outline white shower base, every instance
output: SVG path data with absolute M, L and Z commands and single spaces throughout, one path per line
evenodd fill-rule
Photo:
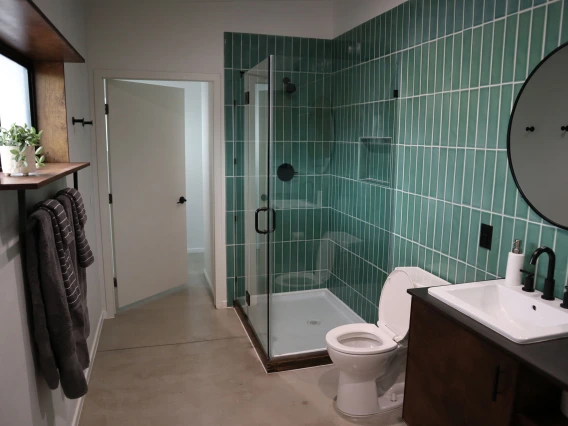
M 354 312 L 328 289 L 312 290 L 273 294 L 270 313 L 271 319 L 271 356 L 275 357 L 322 350 L 326 349 L 325 337 L 328 331 L 341 325 L 366 322 Z

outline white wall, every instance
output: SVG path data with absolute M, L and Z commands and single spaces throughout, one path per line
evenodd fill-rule
M 214 232 L 213 226 L 214 222 L 214 213 L 211 208 L 212 204 L 211 193 L 211 189 L 214 181 L 212 175 L 214 168 L 212 155 L 213 149 L 213 91 L 210 84 L 204 84 L 202 87 L 202 139 L 203 143 L 202 150 L 203 178 L 203 208 L 204 228 L 206 231 L 204 237 L 204 250 L 205 276 L 214 296 L 216 295 L 216 289 L 213 281 L 215 277 L 213 261 L 214 246 L 214 242 L 213 238 Z
M 223 74 L 223 32 L 246 32 L 290 36 L 331 38 L 333 34 L 333 18 L 332 1 L 211 1 L 203 2 L 168 0 L 159 1 L 129 0 L 90 0 L 88 10 L 88 40 L 90 69 L 119 69 Z
M 369 20 L 397 6 L 407 0 L 334 0 L 333 27 L 333 37 L 336 37 Z
M 41 374 L 37 373 L 34 364 L 32 339 L 29 328 L 19 246 L 17 197 L 15 191 L 0 192 L 0 281 L 2 288 L 0 300 L 0 425 L 5 426 L 71 425 L 79 400 L 66 400 L 60 388 L 50 392 Z M 97 260 L 88 270 L 88 305 L 90 312 L 91 329 L 90 348 L 101 316 L 101 296 L 100 292 L 101 258 L 98 225 L 98 201 L 95 174 L 96 166 L 90 127 L 70 126 L 69 137 L 71 161 L 91 161 L 91 167 L 79 172 L 79 187 L 85 201 L 88 217 L 86 229 L 87 237 Z M 44 0 L 36 2 L 47 16 L 56 24 L 66 37 L 74 43 L 82 55 L 86 56 L 84 28 L 84 2 L 75 0 Z M 90 118 L 87 81 L 87 66 L 83 64 L 65 65 L 68 118 L 69 124 L 72 116 Z M 39 191 L 28 191 L 29 205 L 44 198 L 51 196 L 60 188 L 66 186 L 63 180 Z M 68 179 L 67 185 L 72 185 L 72 179 Z

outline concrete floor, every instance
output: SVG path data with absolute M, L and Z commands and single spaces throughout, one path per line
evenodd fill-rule
M 332 366 L 328 366 L 267 375 L 264 371 L 233 309 L 215 310 L 207 284 L 202 275 L 192 275 L 189 286 L 132 308 L 105 322 L 80 422 L 81 426 L 128 425 L 244 425 L 333 425 L 366 424 L 378 426 L 403 425 L 400 410 L 362 422 L 351 422 L 336 413 L 333 403 L 337 388 L 338 370 Z

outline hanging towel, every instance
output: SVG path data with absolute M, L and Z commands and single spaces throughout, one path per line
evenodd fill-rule
M 71 203 L 72 213 L 69 217 L 73 225 L 75 236 L 77 255 L 78 261 L 81 266 L 85 268 L 89 266 L 94 262 L 94 258 L 85 234 L 84 227 L 86 223 L 87 217 L 81 195 L 78 190 L 71 188 L 67 188 L 58 192 L 57 200 L 61 201 L 61 197 L 67 197 Z
M 71 261 L 69 246 L 74 240 L 74 235 L 63 206 L 56 200 L 50 199 L 37 204 L 36 208 L 46 211 L 50 215 L 52 223 L 56 247 L 58 255 L 65 288 L 69 305 L 72 305 L 79 302 L 81 297 L 81 293 L 77 282 L 77 278 L 73 267 Z
M 78 259 L 77 243 L 78 239 L 76 234 L 74 240 L 69 246 L 69 250 L 72 266 L 77 278 L 82 301 L 77 309 L 72 311 L 72 320 L 75 333 L 75 339 L 79 361 L 84 368 L 89 367 L 89 353 L 86 341 L 90 333 L 90 326 L 87 301 L 87 290 L 86 269 L 79 264 Z M 61 195 L 56 198 L 62 205 L 69 220 L 71 229 L 75 229 L 72 211 L 72 202 L 67 196 Z
M 88 387 L 83 370 L 85 366 L 81 361 L 78 353 L 77 336 L 82 333 L 76 329 L 73 319 L 78 311 L 81 315 L 82 304 L 87 302 L 81 299 L 75 304 L 69 304 L 69 293 L 65 286 L 61 267 L 61 263 L 54 224 L 59 228 L 59 224 L 53 217 L 50 209 L 41 207 L 29 217 L 26 238 L 26 250 L 28 283 L 32 305 L 33 323 L 33 334 L 38 351 L 39 364 L 49 387 L 56 390 L 60 382 L 65 395 L 72 399 L 82 397 L 87 393 Z

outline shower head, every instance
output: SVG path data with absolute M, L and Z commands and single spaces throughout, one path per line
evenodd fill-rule
M 296 85 L 292 83 L 291 82 L 290 78 L 286 77 L 283 78 L 283 83 L 285 87 L 285 91 L 290 94 L 294 93 L 296 90 Z

